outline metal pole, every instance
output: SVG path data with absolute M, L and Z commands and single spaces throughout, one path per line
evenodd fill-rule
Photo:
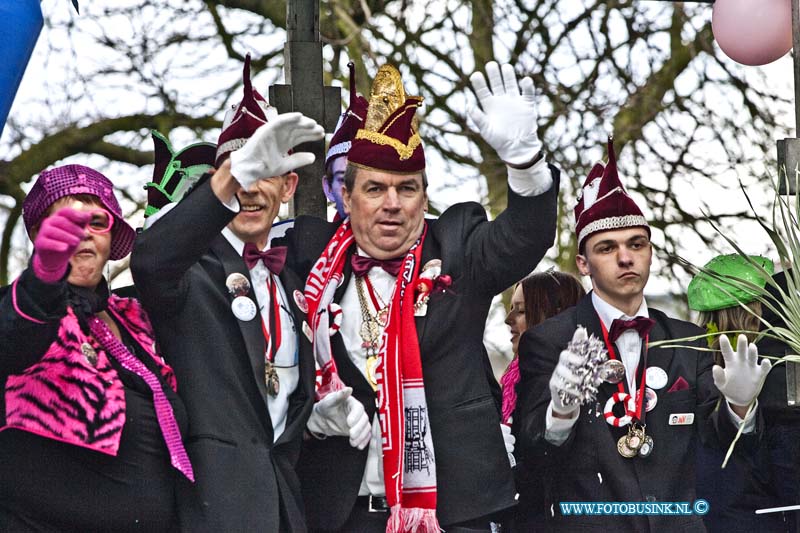
M 792 10 L 793 61 L 794 73 L 795 117 L 796 137 L 779 140 L 777 142 L 779 194 L 796 194 L 797 188 L 797 172 L 800 167 L 800 124 L 800 0 L 791 0 Z M 796 399 L 800 403 L 800 376 L 797 380 Z M 795 365 L 787 365 L 787 378 L 789 374 L 789 367 Z
M 285 64 L 284 68 L 286 85 L 274 85 L 269 88 L 269 99 L 280 113 L 298 111 L 322 124 L 328 132 L 333 130 L 341 110 L 341 98 L 339 88 L 323 86 L 322 47 L 319 34 L 319 0 L 287 0 L 287 40 L 284 50 Z M 313 152 L 316 157 L 314 164 L 298 169 L 300 179 L 292 206 L 292 215 L 312 215 L 325 219 L 327 202 L 321 184 L 321 179 L 324 173 L 324 154 L 325 140 L 303 144 L 296 150 Z
M 796 137 L 800 137 L 800 1 L 796 0 L 792 0 L 792 16 L 793 54 L 794 76 L 795 105 Z

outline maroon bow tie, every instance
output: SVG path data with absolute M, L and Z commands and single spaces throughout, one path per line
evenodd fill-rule
M 260 260 L 270 272 L 276 275 L 280 274 L 283 269 L 287 253 L 287 247 L 283 246 L 274 247 L 264 252 L 258 250 L 255 244 L 246 242 L 243 253 L 243 258 L 248 268 L 252 270 Z
M 395 277 L 397 276 L 400 270 L 404 257 L 387 260 L 378 260 L 370 257 L 354 254 L 351 258 L 351 264 L 354 274 L 358 277 L 362 277 L 368 273 L 371 268 L 378 266 L 384 269 L 386 272 Z
M 611 342 L 615 342 L 623 332 L 629 329 L 636 329 L 640 337 L 646 337 L 655 323 L 655 321 L 649 318 L 643 317 L 636 317 L 630 320 L 616 319 L 613 320 L 609 332 L 609 337 Z

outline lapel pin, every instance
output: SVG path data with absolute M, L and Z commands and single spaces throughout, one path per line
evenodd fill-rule
M 231 308 L 235 317 L 242 321 L 249 321 L 256 317 L 257 309 L 255 302 L 247 296 L 236 296 L 231 303 Z
M 625 369 L 624 365 L 620 360 L 614 359 L 607 359 L 600 367 L 600 376 L 603 381 L 613 384 L 619 383 L 625 376 Z
M 236 272 L 229 275 L 226 280 L 225 284 L 230 295 L 235 298 L 247 295 L 250 290 L 250 284 L 247 277 L 240 273 Z
M 645 396 L 644 405 L 646 412 L 652 411 L 656 406 L 658 399 L 656 392 L 648 386 L 645 389 Z M 637 403 L 640 395 L 637 390 Z
M 669 415 L 668 424 L 672 426 L 683 425 L 689 425 L 693 424 L 694 418 L 694 413 L 673 413 Z
M 653 389 L 660 389 L 666 386 L 668 379 L 667 373 L 662 368 L 655 366 L 647 367 L 646 374 L 646 384 Z
M 308 305 L 305 297 L 303 293 L 299 290 L 293 290 L 293 296 L 295 303 L 302 313 L 308 313 Z

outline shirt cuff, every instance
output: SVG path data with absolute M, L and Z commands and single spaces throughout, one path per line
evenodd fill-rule
M 237 196 L 234 194 L 232 198 L 227 203 L 220 200 L 220 202 L 224 206 L 231 211 L 235 213 L 240 213 L 240 204 Z
M 740 418 L 732 409 L 727 400 L 724 402 L 728 413 L 731 420 L 738 429 L 743 422 L 742 434 L 749 434 L 754 432 L 756 428 L 756 414 L 758 407 L 758 402 L 757 398 L 754 406 L 744 419 Z
M 507 165 L 508 177 L 508 183 L 511 190 L 518 195 L 524 197 L 531 197 L 539 195 L 549 190 L 553 182 L 551 173 L 544 157 L 529 168 L 525 169 L 519 169 L 513 168 Z
M 573 427 L 577 421 L 580 411 L 580 407 L 574 411 L 574 416 L 568 419 L 557 418 L 553 416 L 553 406 L 552 399 L 548 406 L 546 414 L 545 440 L 551 444 L 556 446 L 560 446 L 568 439 Z

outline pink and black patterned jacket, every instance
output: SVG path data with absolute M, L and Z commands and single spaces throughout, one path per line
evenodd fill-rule
M 123 385 L 103 348 L 90 336 L 83 332 L 72 309 L 68 307 L 58 323 L 55 339 L 37 360 L 23 369 L 15 368 L 6 361 L 13 356 L 13 349 L 4 348 L 0 366 L 0 383 L 5 379 L 2 426 L 0 431 L 13 428 L 112 455 L 117 454 L 125 418 L 125 397 Z M 163 379 L 172 389 L 177 390 L 173 370 L 157 355 L 153 332 L 147 315 L 136 300 L 111 295 L 108 300 L 108 310 L 153 360 Z M 3 297 L 1 331 L 16 323 L 16 332 L 29 327 L 31 334 L 30 344 L 42 343 L 42 339 L 32 337 L 39 334 L 52 338 L 56 328 L 56 321 L 40 319 L 26 312 L 32 306 L 22 303 L 17 279 L 6 291 Z

